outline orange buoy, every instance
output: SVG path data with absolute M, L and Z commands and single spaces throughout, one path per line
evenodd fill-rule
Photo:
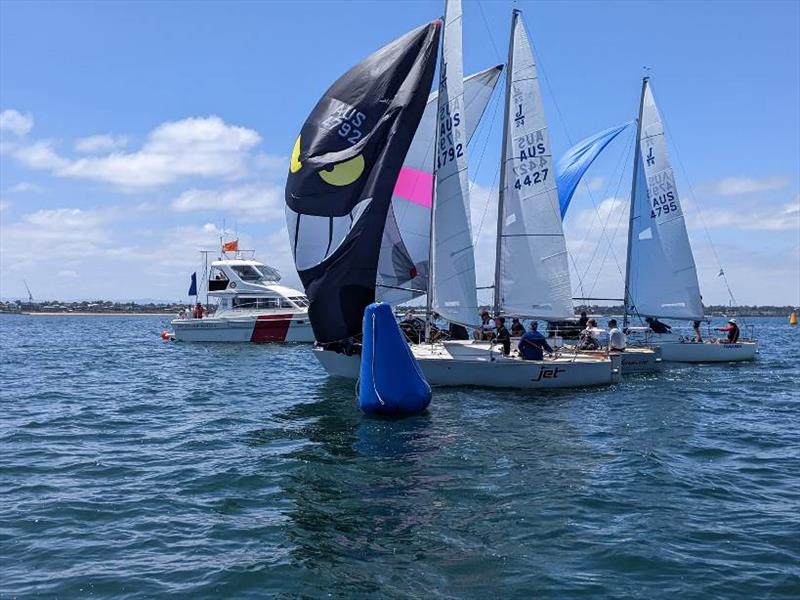
M 165 341 L 169 341 L 171 337 L 171 335 L 169 331 L 167 330 L 163 330 L 161 333 L 161 339 Z
M 798 318 L 797 313 L 798 312 L 794 311 L 790 314 L 789 319 L 789 324 L 792 326 L 797 326 L 798 324 Z

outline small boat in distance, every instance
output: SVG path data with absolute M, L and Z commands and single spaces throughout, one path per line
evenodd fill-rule
M 314 342 L 314 337 L 308 317 L 308 300 L 302 292 L 279 284 L 281 276 L 278 270 L 255 259 L 253 251 L 237 251 L 234 258 L 221 257 L 211 263 L 207 274 L 207 296 L 216 300 L 216 310 L 198 318 L 191 313 L 178 317 L 171 322 L 175 340 L 194 342 L 252 342 L 257 343 L 280 342 Z

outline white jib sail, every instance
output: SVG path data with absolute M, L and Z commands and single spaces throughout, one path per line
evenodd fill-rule
M 478 320 L 478 310 L 474 256 L 469 210 L 469 184 L 467 170 L 467 139 L 465 118 L 462 53 L 462 13 L 460 0 L 448 0 L 446 10 L 439 90 L 436 141 L 436 189 L 433 212 L 433 276 L 431 306 L 446 320 L 463 324 L 475 324 Z
M 505 130 L 506 146 L 503 151 L 502 211 L 499 216 L 498 271 L 496 279 L 498 308 L 502 314 L 529 318 L 561 319 L 573 316 L 568 258 L 562 224 L 553 158 L 533 53 L 521 15 L 515 9 L 512 20 L 511 70 L 507 74 L 511 79 L 507 103 Z
M 631 206 L 634 212 L 631 222 L 631 263 L 629 267 L 629 284 L 630 310 L 641 315 L 685 319 L 702 319 L 703 310 L 696 270 L 672 168 L 669 160 L 663 126 L 649 83 L 645 82 L 643 89 L 641 129 L 638 153 L 639 169 L 633 190 L 634 198 Z
M 438 106 L 438 89 L 430 95 L 426 108 L 406 157 L 393 193 L 391 205 L 384 231 L 379 261 L 376 299 L 393 304 L 408 301 L 425 293 L 428 283 L 428 262 L 431 208 L 433 189 L 433 166 Z M 495 66 L 464 78 L 464 100 L 467 130 L 467 139 L 469 143 L 484 113 L 503 67 Z

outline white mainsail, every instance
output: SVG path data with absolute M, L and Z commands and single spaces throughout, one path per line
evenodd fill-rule
M 431 206 L 433 190 L 433 166 L 438 106 L 438 89 L 430 95 L 426 108 L 405 160 L 393 193 L 392 201 L 384 231 L 378 268 L 376 299 L 393 304 L 410 300 L 423 294 L 427 289 Z M 469 144 L 484 113 L 503 67 L 498 65 L 464 78 L 464 100 L 467 140 Z
M 703 319 L 703 310 L 695 264 L 671 165 L 669 159 L 662 121 L 654 100 L 648 78 L 644 78 L 640 114 L 640 129 L 635 160 L 635 176 L 632 195 L 629 235 L 629 253 L 627 273 L 627 310 L 641 315 L 694 320 Z
M 448 321 L 464 324 L 475 324 L 478 320 L 478 309 L 474 255 L 469 212 L 469 184 L 467 170 L 467 142 L 464 101 L 462 42 L 462 13 L 460 0 L 448 0 L 446 7 L 439 91 L 436 139 L 436 190 L 433 203 L 432 252 L 432 280 L 429 284 L 429 305 Z
M 498 244 L 495 285 L 495 310 L 503 314 L 529 318 L 562 319 L 573 316 L 568 258 L 562 224 L 554 164 L 533 53 L 520 12 L 513 11 L 509 61 L 507 97 L 498 222 Z

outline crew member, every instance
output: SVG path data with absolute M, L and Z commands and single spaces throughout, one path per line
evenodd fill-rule
M 525 334 L 525 330 L 524 326 L 517 317 L 512 318 L 512 323 L 510 331 L 513 337 L 520 337 Z
M 505 319 L 502 317 L 497 317 L 494 319 L 495 327 L 495 334 L 493 340 L 494 343 L 502 344 L 503 350 L 503 354 L 507 356 L 510 354 L 511 340 L 510 334 L 508 330 L 505 326 Z
M 524 360 L 543 360 L 543 351 L 546 350 L 549 354 L 554 351 L 547 342 L 544 336 L 538 332 L 538 321 L 532 321 L 528 332 L 523 335 L 518 344 L 518 348 Z
M 595 335 L 595 331 L 597 328 L 597 321 L 594 319 L 588 319 L 586 328 L 581 331 L 579 341 L 577 347 L 580 350 L 596 350 L 600 349 L 600 343 Z
M 488 310 L 481 311 L 481 324 L 479 328 L 475 333 L 477 340 L 486 341 L 492 340 L 494 333 L 494 326 L 492 322 Z
M 698 343 L 702 343 L 703 341 L 700 328 L 701 324 L 701 321 L 693 321 L 693 329 L 695 336 L 695 337 L 694 341 Z
M 728 326 L 720 328 L 716 328 L 717 331 L 726 332 L 727 334 L 727 339 L 728 343 L 735 343 L 738 341 L 740 334 L 740 330 L 736 322 L 736 318 L 732 318 L 728 320 Z
M 581 311 L 579 320 L 578 321 L 578 325 L 580 329 L 581 330 L 585 329 L 587 325 L 588 321 L 588 317 L 586 311 Z
M 618 328 L 617 320 L 612 318 L 608 322 L 609 332 L 608 330 L 609 338 L 608 347 L 609 351 L 618 351 L 620 352 L 625 351 L 626 345 L 626 341 L 624 333 Z
M 671 332 L 671 327 L 668 325 L 659 321 L 657 318 L 651 317 L 646 317 L 645 320 L 648 324 L 651 330 L 655 333 L 663 334 Z

